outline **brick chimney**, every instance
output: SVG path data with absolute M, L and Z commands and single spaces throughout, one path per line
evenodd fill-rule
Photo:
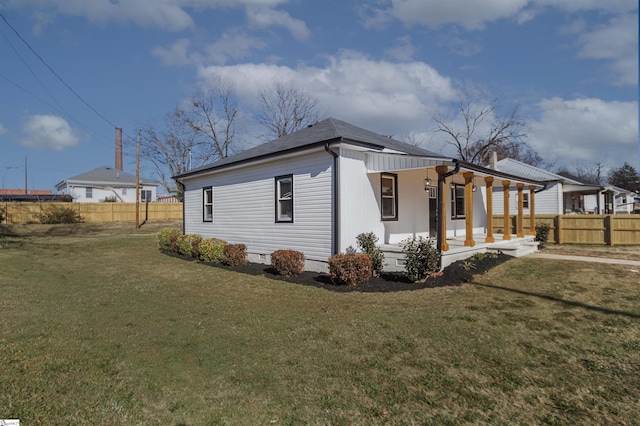
M 122 142 L 122 128 L 116 127 L 116 139 L 115 162 L 115 169 L 122 171 L 123 169 L 123 165 Z

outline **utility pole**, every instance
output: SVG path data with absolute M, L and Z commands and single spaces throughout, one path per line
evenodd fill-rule
M 28 174 L 27 157 L 25 157 L 25 195 L 28 195 Z
M 138 130 L 137 143 L 136 168 L 136 229 L 140 229 L 139 216 L 140 190 L 140 129 Z

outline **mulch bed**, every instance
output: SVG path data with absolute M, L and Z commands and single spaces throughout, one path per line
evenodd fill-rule
M 464 283 L 472 281 L 474 275 L 481 274 L 511 258 L 503 253 L 495 256 L 487 256 L 481 259 L 469 259 L 454 262 L 443 270 L 441 275 L 433 276 L 421 283 L 411 283 L 403 273 L 383 273 L 378 277 L 373 277 L 367 282 L 357 286 L 350 287 L 333 283 L 328 274 L 312 272 L 304 272 L 298 276 L 287 277 L 276 274 L 270 265 L 252 263 L 239 267 L 231 267 L 219 264 L 205 264 L 215 267 L 256 276 L 263 276 L 270 279 L 279 280 L 295 284 L 311 286 L 337 292 L 383 292 L 412 291 L 427 288 L 454 286 L 459 286 Z M 183 257 L 192 261 L 193 258 Z

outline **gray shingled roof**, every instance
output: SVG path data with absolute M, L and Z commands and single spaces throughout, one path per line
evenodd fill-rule
M 410 155 L 448 159 L 438 154 L 367 130 L 333 118 L 328 118 L 313 125 L 290 134 L 252 148 L 234 155 L 174 177 L 179 178 L 222 167 L 302 149 L 309 148 L 332 141 L 341 140 L 345 142 L 366 146 L 376 150 L 389 149 Z
M 115 186 L 120 185 L 136 185 L 136 176 L 114 168 L 112 167 L 103 166 L 64 180 L 63 182 L 86 182 L 107 185 L 111 185 Z M 146 180 L 141 178 L 141 184 L 148 185 L 158 185 L 157 182 Z

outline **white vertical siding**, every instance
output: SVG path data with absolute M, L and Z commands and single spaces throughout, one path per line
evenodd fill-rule
M 301 250 L 309 260 L 326 261 L 331 254 L 332 240 L 332 156 L 323 151 L 291 158 L 225 171 L 208 176 L 189 179 L 185 182 L 185 232 L 199 234 L 205 237 L 216 237 L 232 243 L 245 243 L 249 253 L 268 254 L 279 249 Z M 294 196 L 294 223 L 275 223 L 275 176 L 293 174 Z M 213 222 L 202 222 L 202 187 L 213 186 Z
M 393 156 L 367 155 L 366 153 L 342 149 L 340 159 L 340 180 L 341 252 L 345 251 L 348 247 L 357 247 L 356 236 L 361 233 L 374 232 L 379 239 L 379 243 L 392 244 L 398 243 L 412 236 L 429 236 L 429 226 L 428 197 L 424 190 L 425 169 L 391 172 L 397 175 L 398 199 L 398 221 L 381 221 L 380 202 L 380 173 L 367 173 L 367 164 L 371 165 L 372 161 L 368 157 L 380 158 L 384 165 L 377 164 L 385 169 L 392 169 L 392 162 L 399 160 Z
M 356 236 L 361 233 L 374 232 L 379 239 L 379 243 L 385 243 L 385 229 L 380 217 L 380 209 L 378 200 L 380 189 L 379 174 L 367 174 L 366 163 L 366 154 L 362 152 L 351 151 L 342 149 L 339 157 L 340 165 L 340 252 L 345 252 L 348 247 L 357 248 Z

